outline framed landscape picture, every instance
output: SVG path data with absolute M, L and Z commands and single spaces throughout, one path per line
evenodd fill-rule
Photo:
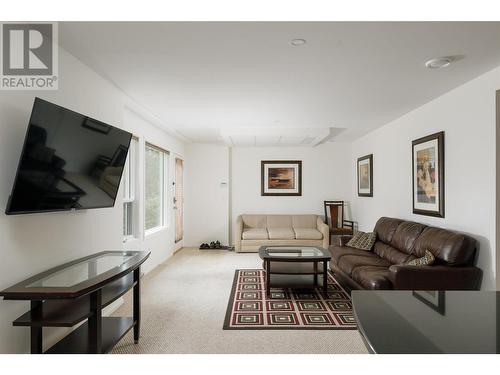
M 302 161 L 285 161 L 281 160 L 277 161 L 274 160 L 270 161 L 261 161 L 261 196 L 302 196 Z
M 358 177 L 357 181 L 358 189 L 358 196 L 371 197 L 373 196 L 373 154 L 371 154 L 358 158 L 357 163 L 357 173 Z
M 413 187 L 413 213 L 418 214 L 439 217 L 444 217 L 444 201 L 445 197 L 444 190 L 444 132 L 440 132 L 412 141 Z

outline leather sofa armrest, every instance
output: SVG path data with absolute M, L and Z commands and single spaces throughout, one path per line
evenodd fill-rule
M 482 270 L 476 267 L 469 266 L 463 267 L 455 267 L 439 265 L 433 266 L 392 265 L 389 269 L 390 273 L 389 275 L 394 289 L 405 290 L 479 290 L 482 278 Z
M 342 247 L 346 245 L 353 236 L 349 235 L 345 235 L 341 236 L 338 236 L 337 242 L 338 240 L 338 245 Z
M 237 218 L 236 222 L 235 233 L 235 251 L 240 251 L 241 249 L 241 244 L 243 229 L 243 220 L 240 214 Z
M 318 216 L 317 221 L 317 230 L 320 231 L 323 237 L 323 245 L 322 247 L 326 249 L 329 247 L 330 241 L 330 232 L 328 225 L 324 223 L 322 219 Z

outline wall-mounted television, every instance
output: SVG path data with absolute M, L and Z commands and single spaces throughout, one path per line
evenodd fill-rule
M 131 138 L 131 133 L 41 99 L 36 97 L 33 107 L 18 167 L 6 210 L 6 215 L 112 207 L 114 205 L 125 163 Z

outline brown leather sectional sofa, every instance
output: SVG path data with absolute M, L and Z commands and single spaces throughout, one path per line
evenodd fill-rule
M 476 251 L 476 240 L 469 236 L 448 230 L 393 218 L 382 217 L 377 222 L 374 231 L 378 236 L 372 251 L 365 251 L 346 246 L 350 236 L 341 237 L 338 245 L 328 247 L 333 255 L 329 266 L 338 279 L 351 289 L 388 289 L 411 290 L 476 290 L 480 288 L 482 276 L 482 271 L 473 265 Z M 425 250 L 429 250 L 435 257 L 435 263 L 430 266 L 410 266 L 403 263 L 424 255 Z

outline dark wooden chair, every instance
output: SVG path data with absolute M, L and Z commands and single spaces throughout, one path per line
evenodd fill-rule
M 325 222 L 329 226 L 330 230 L 330 236 L 353 235 L 354 231 L 354 221 L 344 219 L 344 210 L 345 208 L 344 201 L 324 201 Z

